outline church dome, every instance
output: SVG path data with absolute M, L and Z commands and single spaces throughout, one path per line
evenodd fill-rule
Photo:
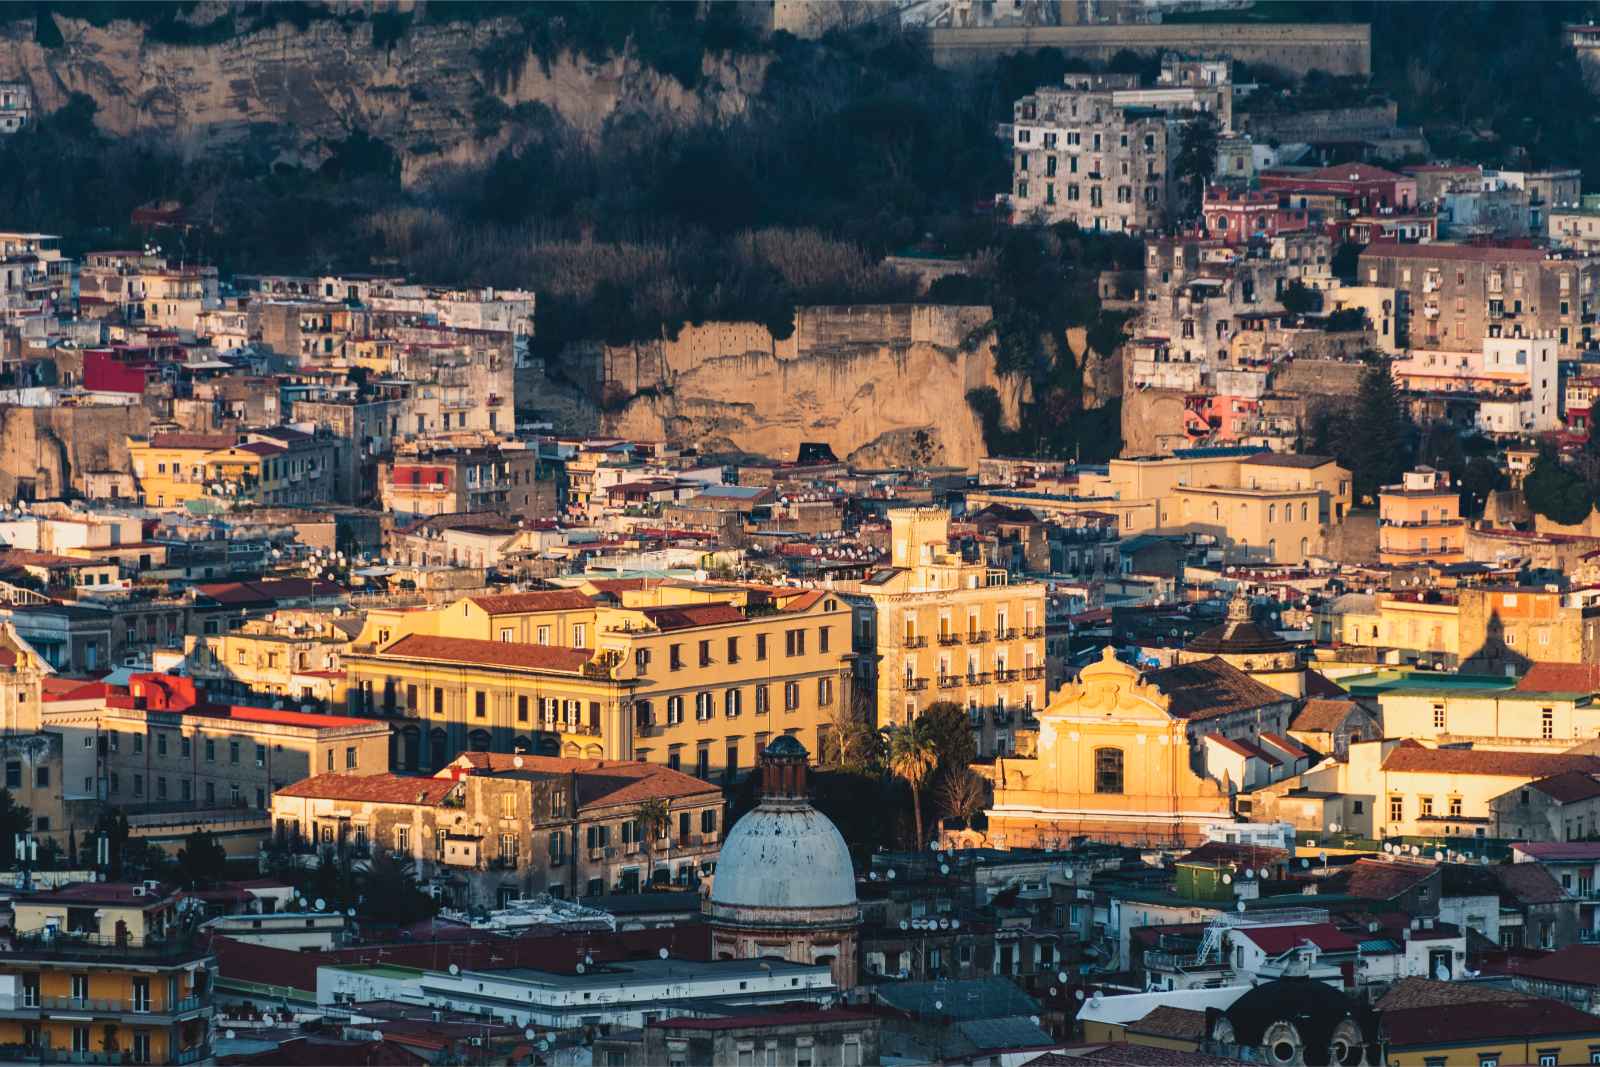
M 812 807 L 804 793 L 805 747 L 787 734 L 775 740 L 762 755 L 766 785 L 761 803 L 735 823 L 722 845 L 711 887 L 711 905 L 738 908 L 851 908 L 857 903 L 853 865 L 846 843 L 832 821 Z
M 1283 653 L 1292 651 L 1292 646 L 1277 634 L 1255 623 L 1250 616 L 1249 602 L 1241 590 L 1230 602 L 1226 619 L 1222 624 L 1204 631 L 1191 640 L 1185 647 L 1186 652 L 1220 656 Z

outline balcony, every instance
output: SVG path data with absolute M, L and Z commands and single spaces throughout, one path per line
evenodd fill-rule
M 35 998 L 38 1008 L 46 1012 L 55 1011 L 80 1012 L 99 1014 L 177 1015 L 200 1010 L 211 1005 L 210 997 L 192 996 L 178 999 L 169 1006 L 161 1006 L 155 1000 L 135 1001 L 130 998 L 82 998 L 45 996 Z
M 1046 668 L 1043 666 L 1025 666 L 1022 670 L 1022 676 L 1024 680 L 1043 680 L 1046 676 Z
M 969 644 L 978 644 L 985 643 L 989 640 L 990 636 L 989 632 L 984 630 L 968 631 L 966 639 Z
M 903 689 L 908 692 L 920 692 L 928 689 L 929 679 L 925 677 L 908 677 L 904 679 Z
M 50 937 L 32 934 L 16 935 L 10 955 L 24 959 L 153 960 L 183 961 L 203 958 L 209 954 L 207 947 L 193 935 L 120 942 L 115 936 L 84 933 L 62 932 Z
M 967 674 L 966 678 L 969 685 L 986 685 L 990 683 L 991 679 L 991 675 L 987 672 L 973 672 Z
M 938 687 L 941 689 L 947 689 L 960 687 L 963 683 L 963 678 L 959 675 L 940 675 L 937 680 Z
M 903 642 L 902 647 L 906 649 L 921 649 L 927 647 L 927 638 L 924 636 L 907 636 Z
M 994 680 L 998 683 L 1009 683 L 1019 680 L 1020 671 L 1016 669 L 1002 668 L 994 671 Z
M 938 636 L 938 643 L 942 646 L 952 646 L 959 645 L 962 639 L 958 634 L 952 633 L 944 633 Z
M 1026 639 L 1042 639 L 1045 635 L 1045 629 L 1042 627 L 1029 627 L 1022 630 L 1022 636 Z
M 1019 631 L 1015 628 L 998 628 L 995 633 L 995 640 L 1003 642 L 1017 640 Z

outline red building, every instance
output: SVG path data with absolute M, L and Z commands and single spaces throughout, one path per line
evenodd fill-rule
M 1258 178 L 1260 189 L 1287 197 L 1289 203 L 1305 206 L 1313 199 L 1332 198 L 1339 201 L 1344 210 L 1355 209 L 1363 213 L 1376 213 L 1386 209 L 1408 212 L 1418 205 L 1418 184 L 1415 178 L 1363 163 L 1336 165 L 1308 171 L 1289 168 L 1274 168 L 1263 171 Z
M 160 377 L 161 371 L 159 364 L 151 358 L 150 350 L 142 348 L 101 348 L 85 350 L 83 361 L 83 383 L 85 390 L 143 395 L 149 383 Z
M 1246 244 L 1252 237 L 1271 237 L 1280 233 L 1306 230 L 1309 224 L 1307 210 L 1284 207 L 1279 194 L 1259 189 L 1237 189 L 1214 184 L 1206 190 L 1203 212 L 1206 227 L 1210 235 L 1229 245 Z

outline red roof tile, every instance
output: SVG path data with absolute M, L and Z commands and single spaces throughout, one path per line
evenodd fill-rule
M 1331 733 L 1338 729 L 1347 717 L 1358 710 L 1355 701 L 1348 699 L 1312 699 L 1307 701 L 1301 711 L 1292 721 L 1290 729 L 1297 731 Z
M 1530 783 L 1531 788 L 1537 789 L 1560 803 L 1574 803 L 1595 798 L 1600 795 L 1600 780 L 1592 773 L 1574 770 L 1566 772 Z
M 1277 956 L 1307 942 L 1314 944 L 1324 953 L 1354 952 L 1358 946 L 1357 941 L 1331 924 L 1327 922 L 1286 926 L 1240 927 L 1232 931 L 1232 936 L 1245 937 L 1270 956 Z
M 1530 692 L 1577 693 L 1589 694 L 1600 693 L 1600 664 L 1541 662 L 1532 664 L 1516 685 L 1517 691 Z
M 216 450 L 230 447 L 236 443 L 237 438 L 228 434 L 211 434 L 172 432 L 152 435 L 149 440 L 150 446 L 155 448 Z
M 745 621 L 745 614 L 732 604 L 698 604 L 655 607 L 640 609 L 662 632 L 693 627 L 719 625 Z
M 277 789 L 275 796 L 328 799 L 345 801 L 399 804 L 422 806 L 437 806 L 458 784 L 451 779 L 410 777 L 392 774 L 358 775 L 321 774 Z
M 1345 892 L 1351 896 L 1370 900 L 1387 901 L 1399 896 L 1437 873 L 1438 868 L 1431 865 L 1371 859 L 1360 859 L 1345 869 Z
M 1382 1019 L 1391 1050 L 1507 1040 L 1517 1041 L 1568 1035 L 1600 1038 L 1600 1018 L 1554 1000 L 1532 998 L 1523 1000 L 1496 1002 L 1489 1011 L 1481 1004 L 1460 1004 L 1384 1011 Z
M 592 609 L 595 605 L 590 598 L 577 590 L 559 589 L 486 596 L 477 596 L 469 598 L 473 604 L 490 614 L 516 614 L 537 612 Z
M 649 798 L 670 799 L 695 796 L 711 796 L 721 793 L 717 786 L 690 775 L 659 765 L 634 761 L 586 759 L 528 755 L 515 756 L 499 753 L 466 752 L 438 773 L 442 776 L 451 775 L 453 767 L 470 766 L 476 773 L 499 774 L 561 775 L 576 774 L 578 781 L 578 801 L 580 808 L 634 804 Z
M 1488 775 L 1537 779 L 1573 770 L 1600 773 L 1600 756 L 1502 751 L 1482 749 L 1429 748 L 1409 739 L 1398 744 L 1383 761 L 1383 770 L 1387 772 L 1410 772 Z
M 1486 969 L 1562 984 L 1592 987 L 1600 986 L 1600 945 L 1578 944 L 1538 956 L 1508 956 L 1502 963 L 1486 965 Z
M 1438 243 L 1421 244 L 1374 241 L 1361 253 L 1364 261 L 1368 256 L 1383 258 L 1493 262 L 1506 261 L 1529 262 L 1542 262 L 1546 257 L 1544 250 L 1537 248 L 1511 247 Z
M 593 656 L 592 651 L 556 646 L 535 645 L 415 634 L 403 637 L 381 650 L 380 655 L 522 669 L 578 673 Z

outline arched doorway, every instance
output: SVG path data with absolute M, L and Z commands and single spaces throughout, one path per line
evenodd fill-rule
M 488 731 L 479 729 L 471 731 L 468 738 L 468 750 L 475 752 L 490 752 L 492 739 Z
M 541 734 L 537 737 L 535 748 L 536 754 L 547 756 L 558 756 L 562 753 L 558 737 L 548 734 Z
M 420 766 L 421 730 L 416 726 L 405 726 L 399 732 L 400 744 L 399 765 L 406 770 L 418 770 Z
M 446 730 L 442 728 L 433 728 L 429 734 L 429 747 L 428 756 L 431 766 L 435 770 L 442 768 L 451 758 Z

